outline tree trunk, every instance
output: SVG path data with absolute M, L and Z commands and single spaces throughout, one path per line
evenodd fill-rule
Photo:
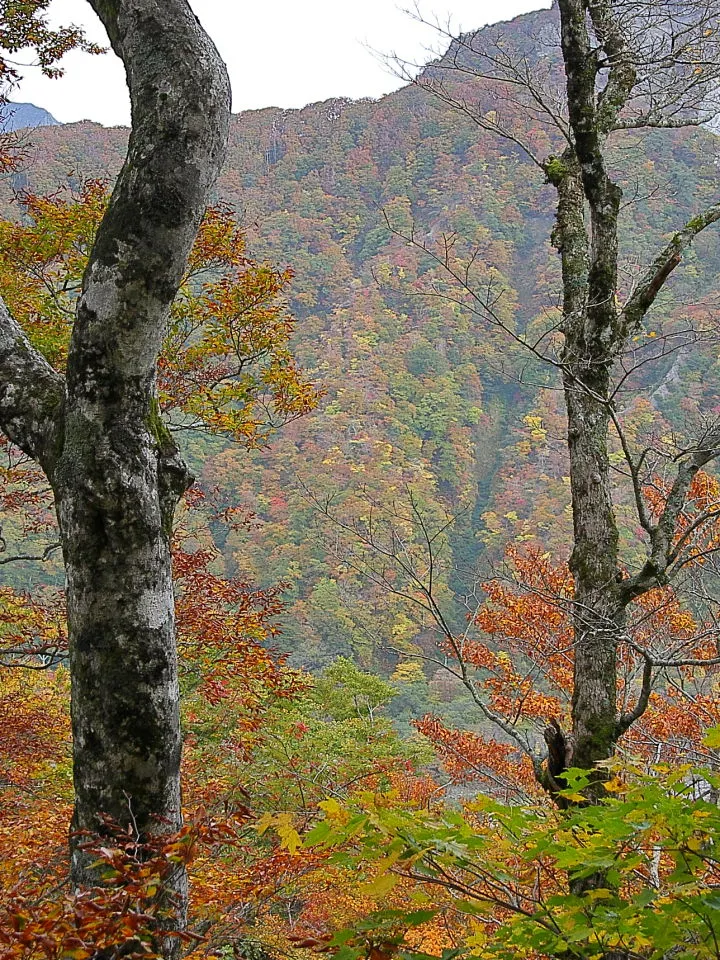
M 192 479 L 161 419 L 155 389 L 156 361 L 163 342 L 170 306 L 182 277 L 189 252 L 224 157 L 229 121 L 229 86 L 224 65 L 185 0 L 89 0 L 105 25 L 113 48 L 126 66 L 133 122 L 127 158 L 92 249 L 73 330 L 64 382 L 29 344 L 17 324 L 0 304 L 0 423 L 8 436 L 41 464 L 53 488 L 66 566 L 71 678 L 75 803 L 71 841 L 73 883 L 79 887 L 98 880 L 88 858 L 78 846 L 77 830 L 98 832 L 105 814 L 141 839 L 181 825 L 179 766 L 181 751 L 170 541 L 174 509 Z M 186 876 L 179 869 L 170 884 L 171 927 L 183 927 L 187 907 Z M 165 945 L 166 956 L 175 956 L 179 946 Z
M 178 681 L 169 533 L 174 506 L 191 478 L 179 468 L 170 479 L 162 451 L 148 421 L 144 391 L 132 398 L 124 390 L 114 409 L 106 407 L 88 414 L 76 398 L 68 399 L 63 444 L 52 476 L 66 568 L 72 702 L 75 802 L 71 842 L 73 883 L 79 887 L 93 882 L 92 860 L 81 854 L 74 831 L 98 829 L 101 812 L 123 826 L 132 824 L 140 835 L 178 829 L 181 824 L 179 772 L 181 748 Z M 184 879 L 177 876 L 178 889 L 184 894 Z
M 602 369 L 593 373 L 593 383 L 581 382 L 566 370 L 565 377 L 565 394 L 568 424 L 568 442 L 574 529 L 574 543 L 569 565 L 574 579 L 573 617 L 574 623 L 574 675 L 572 705 L 573 765 L 588 769 L 611 755 L 617 735 L 616 655 L 618 639 L 617 569 L 618 535 L 611 498 L 608 453 L 609 416 L 606 405 L 598 397 L 607 396 L 608 375 Z
M 615 268 L 610 264 L 601 269 L 597 260 L 615 259 L 614 226 L 616 205 L 605 206 L 603 233 L 611 236 L 606 243 L 597 242 L 597 217 L 591 219 L 592 230 L 589 238 L 585 219 L 586 193 L 580 164 L 574 150 L 569 147 L 560 158 L 551 158 L 546 165 L 547 175 L 558 191 L 557 219 L 552 238 L 561 256 L 563 284 L 563 331 L 565 342 L 562 357 L 564 395 L 567 413 L 569 468 L 574 527 L 573 548 L 569 563 L 574 579 L 574 673 L 570 764 L 588 769 L 611 754 L 617 735 L 616 704 L 616 652 L 621 611 L 617 598 L 618 535 L 611 495 L 608 451 L 610 416 L 608 403 L 614 339 L 606 334 L 614 325 L 614 294 L 609 297 L 604 285 L 615 283 Z
M 622 39 L 613 33 L 611 15 L 603 3 L 590 8 L 585 0 L 560 0 L 563 55 L 566 69 L 568 110 L 573 139 L 560 160 L 546 164 L 547 175 L 559 191 L 555 241 L 563 261 L 563 383 L 567 413 L 569 466 L 574 527 L 573 548 L 569 565 L 574 578 L 574 680 L 572 704 L 572 765 L 588 769 L 611 755 L 618 735 L 616 655 L 622 616 L 617 587 L 618 535 L 611 492 L 608 446 L 609 442 L 611 369 L 623 340 L 616 303 L 618 243 L 617 224 L 622 192 L 607 175 L 603 148 L 607 134 L 632 85 L 635 74 L 624 67 Z M 599 60 L 588 35 L 588 16 L 617 57 L 598 102 L 596 91 Z

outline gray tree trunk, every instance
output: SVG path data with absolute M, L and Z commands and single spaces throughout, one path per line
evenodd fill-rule
M 549 729 L 547 737 L 556 754 L 564 749 L 568 764 L 588 769 L 611 756 L 618 739 L 647 707 L 652 681 L 652 663 L 646 662 L 638 703 L 628 715 L 617 715 L 617 649 L 625 635 L 626 610 L 630 602 L 672 576 L 673 544 L 678 518 L 693 477 L 704 464 L 718 455 L 719 430 L 710 431 L 679 464 L 676 479 L 661 518 L 652 524 L 645 504 L 637 466 L 626 449 L 640 523 L 649 539 L 649 559 L 637 573 L 625 579 L 618 566 L 618 536 L 612 494 L 609 455 L 610 428 L 614 421 L 619 430 L 612 389 L 612 369 L 695 236 L 720 218 L 720 206 L 714 204 L 679 230 L 657 257 L 623 308 L 618 303 L 618 222 L 622 193 L 608 173 L 605 151 L 608 135 L 622 123 L 620 115 L 630 98 L 637 80 L 633 51 L 613 0 L 559 0 L 562 54 L 565 65 L 570 142 L 560 157 L 550 158 L 543 166 L 558 195 L 557 216 L 553 239 L 562 261 L 564 346 L 561 359 L 568 428 L 568 445 L 574 530 L 570 567 L 575 582 L 573 607 L 575 656 L 571 736 Z M 591 798 L 602 793 L 601 773 L 588 793 Z
M 43 466 L 54 491 L 66 567 L 70 653 L 75 800 L 73 830 L 97 831 L 101 813 L 137 829 L 141 837 L 181 825 L 179 769 L 181 750 L 173 597 L 169 538 L 176 503 L 193 480 L 161 418 L 156 397 L 156 363 L 165 332 L 169 308 L 179 286 L 189 252 L 225 154 L 229 117 L 229 85 L 224 65 L 185 0 L 89 0 L 105 25 L 113 48 L 125 64 L 132 105 L 132 126 L 128 154 L 91 252 L 71 340 L 66 377 L 59 377 L 30 345 L 4 306 L 0 311 L 0 425 L 9 437 Z M 90 863 L 72 838 L 72 879 L 78 887 L 95 880 Z M 175 878 L 175 925 L 185 922 L 186 879 L 180 870 Z

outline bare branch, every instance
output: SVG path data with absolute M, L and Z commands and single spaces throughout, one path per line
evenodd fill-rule
M 643 319 L 671 274 L 681 262 L 683 255 L 699 233 L 720 219 L 720 203 L 714 203 L 702 213 L 689 220 L 682 229 L 676 232 L 666 246 L 658 255 L 650 266 L 631 297 L 622 310 L 623 337 L 627 339 L 639 328 Z
M 633 456 L 624 430 L 612 402 L 608 402 L 608 409 L 619 438 L 631 478 L 638 519 L 643 529 L 648 533 L 652 533 L 652 526 L 643 495 L 640 471 L 644 457 L 643 454 L 637 461 Z
M 653 667 L 660 664 L 654 663 L 649 656 L 645 656 L 641 689 L 635 707 L 631 711 L 622 714 L 617 723 L 616 737 L 618 738 L 630 728 L 645 712 L 649 703 L 650 695 L 652 691 L 653 671 Z M 638 649 L 635 645 L 633 649 Z
M 30 561 L 44 562 L 48 560 L 53 553 L 61 547 L 60 543 L 53 543 L 46 547 L 42 554 L 21 554 L 5 557 L 0 557 L 0 565 L 3 565 L 15 562 Z
M 620 589 L 621 602 L 625 605 L 655 587 L 667 583 L 672 573 L 671 566 L 676 558 L 673 552 L 673 542 L 677 529 L 678 519 L 685 505 L 690 486 L 697 472 L 720 454 L 720 423 L 716 423 L 706 430 L 705 434 L 690 453 L 684 455 L 678 466 L 676 476 L 657 524 L 650 531 L 651 550 L 650 555 L 639 573 L 623 582 Z

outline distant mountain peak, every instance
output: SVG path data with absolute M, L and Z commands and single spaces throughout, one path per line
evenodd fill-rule
M 58 121 L 46 110 L 31 103 L 18 103 L 8 101 L 0 105 L 0 130 L 11 131 L 33 127 L 60 125 Z

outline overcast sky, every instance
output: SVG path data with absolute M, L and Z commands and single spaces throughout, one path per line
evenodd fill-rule
M 415 22 L 400 8 L 413 5 L 410 0 L 254 0 L 191 0 L 192 6 L 215 41 L 231 72 L 234 111 L 272 106 L 296 107 L 332 97 L 379 97 L 401 84 L 372 52 L 395 53 L 409 61 L 424 62 L 431 58 L 430 49 L 439 43 L 436 32 Z M 89 119 L 108 125 L 129 124 L 129 108 L 121 62 L 111 53 L 98 57 L 72 53 L 65 58 L 66 77 L 49 82 L 35 69 L 26 70 L 23 83 L 12 95 L 12 100 L 32 102 L 47 109 L 61 122 Z M 449 17 L 454 31 L 469 30 L 551 4 L 549 0 L 423 0 L 421 10 L 428 19 L 435 17 L 446 23 Z M 105 35 L 86 0 L 53 0 L 50 10 L 55 23 L 84 25 L 90 38 L 105 44 Z

